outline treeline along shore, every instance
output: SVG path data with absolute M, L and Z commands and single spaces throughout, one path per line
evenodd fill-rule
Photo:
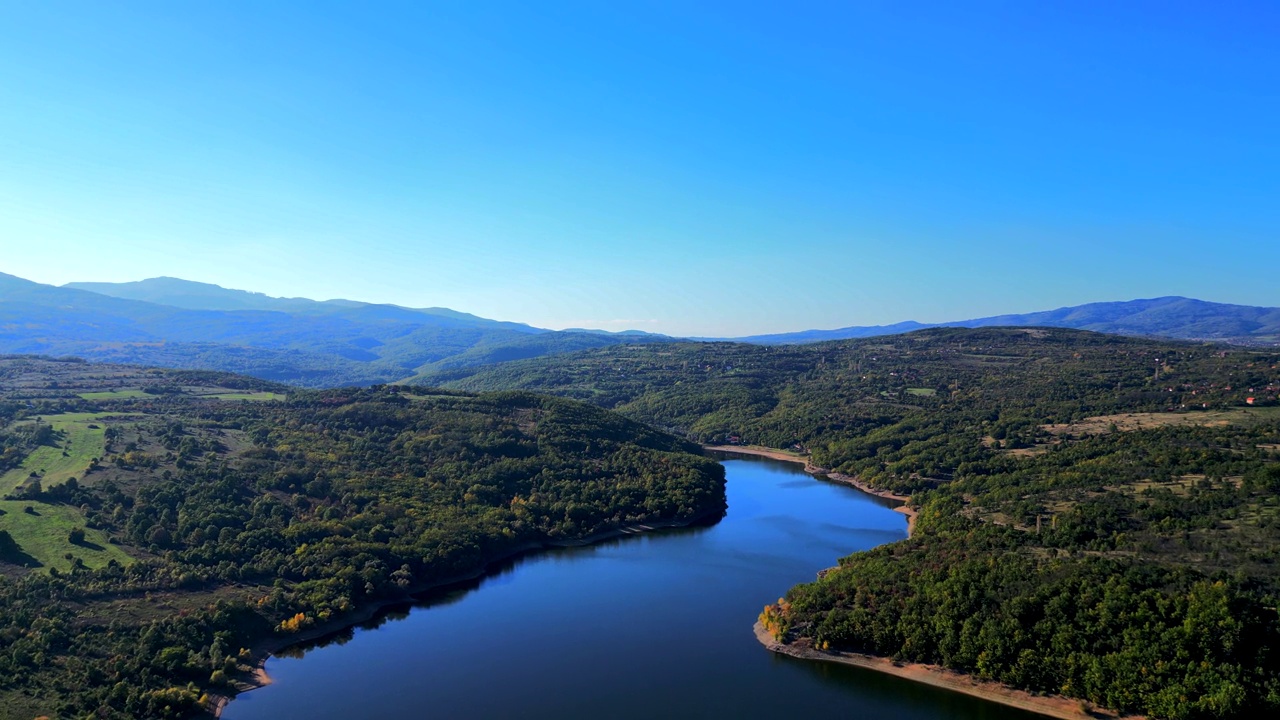
M 236 695 L 270 685 L 272 680 L 265 667 L 271 656 L 293 647 L 330 637 L 370 621 L 389 608 L 406 605 L 431 592 L 472 582 L 489 574 L 495 567 L 524 556 L 555 548 L 582 547 L 613 539 L 673 528 L 688 527 L 718 519 L 723 515 L 724 509 L 712 507 L 702 516 L 629 525 L 602 531 L 586 537 L 530 543 L 509 550 L 484 562 L 473 570 L 450 577 L 435 579 L 404 588 L 398 596 L 368 602 L 348 614 L 288 635 L 275 634 L 264 637 L 251 648 L 250 656 L 254 661 L 251 672 L 240 672 L 227 689 L 207 695 L 203 704 L 215 717 L 220 717 L 224 708 Z
M 820 650 L 807 643 L 784 643 L 777 640 L 761 620 L 752 627 L 757 640 L 770 651 L 807 661 L 838 663 L 886 674 L 950 691 L 977 697 L 987 701 L 1063 720 L 1096 720 L 1100 718 L 1116 718 L 1116 714 L 1073 699 L 1057 695 L 1035 694 L 994 682 L 978 680 L 971 675 L 954 672 L 938 666 L 900 662 L 887 658 L 834 650 Z M 1126 720 L 1142 720 L 1142 716 L 1125 715 Z

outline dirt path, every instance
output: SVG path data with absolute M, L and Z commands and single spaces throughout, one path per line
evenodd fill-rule
M 703 450 L 766 457 L 773 459 L 804 464 L 808 467 L 808 456 L 789 451 L 758 446 L 728 445 L 706 445 Z

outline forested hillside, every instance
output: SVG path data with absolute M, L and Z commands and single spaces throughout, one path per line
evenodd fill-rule
M 1280 354 L 1220 346 L 1120 337 L 1071 330 L 994 328 L 990 329 L 932 329 L 899 336 L 788 346 L 761 346 L 727 343 L 682 343 L 643 347 L 616 347 L 461 371 L 446 387 L 470 390 L 525 389 L 584 400 L 706 443 L 736 442 L 781 447 L 799 446 L 811 450 L 820 466 L 875 476 L 877 483 L 908 492 L 947 472 L 946 467 L 909 467 L 918 441 L 947 446 L 955 455 L 943 464 L 952 466 L 992 445 L 1012 450 L 1045 442 L 1053 433 L 1040 426 L 1113 413 L 1213 410 L 1244 407 L 1251 396 L 1257 409 L 1277 403 L 1280 379 L 1270 367 Z M 884 464 L 871 467 L 862 462 L 870 456 Z
M 1062 694 L 1104 707 L 1163 718 L 1262 717 L 1280 710 L 1280 489 L 1280 353 L 1221 346 L 1135 339 L 1066 330 L 1004 329 L 936 329 L 885 338 L 785 347 L 713 344 L 599 350 L 490 368 L 454 383 L 467 388 L 520 387 L 585 399 L 704 442 L 755 444 L 808 451 L 812 463 L 912 497 L 921 512 L 912 539 L 846 558 L 815 583 L 796 587 L 761 617 L 775 636 L 790 642 L 936 664 L 1021 688 Z
M 568 542 L 642 523 L 685 522 L 718 515 L 724 508 L 723 470 L 689 443 L 584 404 L 516 392 L 480 395 L 400 388 L 299 391 L 227 374 L 166 371 L 24 357 L 0 358 L 0 480 L 7 498 L 0 502 L 0 718 L 71 717 L 141 718 L 189 716 L 208 703 L 211 694 L 231 692 L 266 644 L 341 622 L 361 609 L 476 570 L 495 559 L 550 543 Z

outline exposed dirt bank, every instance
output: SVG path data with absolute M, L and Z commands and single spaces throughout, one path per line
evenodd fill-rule
M 996 683 L 979 681 L 969 676 L 936 666 L 910 663 L 896 663 L 886 658 L 834 651 L 821 651 L 800 643 L 782 643 L 777 641 L 758 621 L 754 627 L 755 636 L 765 647 L 774 652 L 812 661 L 840 663 L 884 673 L 1005 705 L 1063 720 L 1097 720 L 1101 718 L 1119 718 L 1115 713 L 1097 709 L 1080 701 L 1056 695 L 1035 695 Z M 1146 720 L 1141 716 L 1123 716 L 1123 720 Z

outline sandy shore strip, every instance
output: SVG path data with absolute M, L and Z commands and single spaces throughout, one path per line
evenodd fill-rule
M 717 510 L 694 518 L 631 525 L 572 540 L 529 543 L 488 561 L 475 571 L 431 582 L 422 583 L 409 588 L 403 597 L 378 601 L 361 606 L 356 610 L 337 619 L 311 626 L 304 631 L 286 636 L 273 635 L 259 640 L 250 649 L 254 659 L 254 666 L 248 677 L 238 677 L 231 692 L 209 694 L 208 715 L 219 719 L 225 707 L 239 694 L 270 685 L 274 681 L 265 670 L 265 664 L 273 654 L 292 646 L 320 639 L 367 622 L 389 607 L 411 605 L 417 601 L 417 597 L 432 590 L 459 584 L 484 577 L 495 565 L 543 550 L 584 546 L 612 539 L 664 529 L 689 527 L 719 516 L 724 510 Z
M 806 464 L 806 470 L 809 466 L 808 456 L 795 452 L 760 446 L 734 445 L 704 445 L 703 450 L 710 451 L 767 457 L 776 460 Z
M 1145 720 L 1144 716 L 1121 716 L 1077 700 L 1055 695 L 1036 695 L 996 683 L 978 681 L 969 676 L 936 666 L 911 663 L 896 663 L 886 658 L 834 651 L 820 651 L 810 647 L 778 642 L 758 621 L 753 629 L 758 641 L 771 651 L 806 660 L 844 664 L 884 673 L 951 691 L 973 696 L 981 699 L 1063 720 L 1097 720 L 1101 718 L 1124 720 Z
M 907 532 L 909 537 L 914 532 L 917 510 L 907 505 L 911 499 L 907 496 L 899 495 L 889 491 L 875 488 L 860 481 L 856 477 L 834 472 L 814 465 L 810 461 L 809 456 L 789 451 L 758 446 L 726 445 L 708 445 L 703 447 L 704 451 L 765 457 L 776 460 L 803 464 L 805 472 L 837 482 L 849 485 L 869 495 L 896 501 L 903 504 L 893 509 L 907 516 L 908 522 Z

